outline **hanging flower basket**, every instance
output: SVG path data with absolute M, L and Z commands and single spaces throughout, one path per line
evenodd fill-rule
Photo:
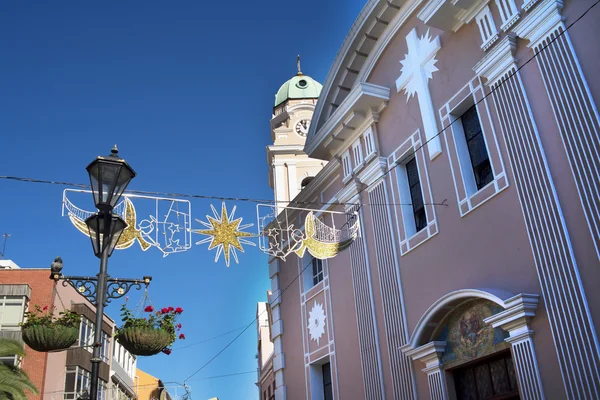
M 23 341 L 31 348 L 36 351 L 45 352 L 67 349 L 77 341 L 81 317 L 77 314 L 69 310 L 64 311 L 59 313 L 57 318 L 54 314 L 54 308 L 50 309 L 46 306 L 42 309 L 36 305 L 34 311 L 25 313 L 26 318 L 26 322 L 21 323 Z
M 181 324 L 176 324 L 176 318 L 183 312 L 182 308 L 165 307 L 160 310 L 156 310 L 150 305 L 144 308 L 145 317 L 134 317 L 132 311 L 128 310 L 125 303 L 121 308 L 121 313 L 123 326 L 116 329 L 115 337 L 122 346 L 131 353 L 138 356 L 151 356 L 162 352 L 168 355 L 172 351 L 170 347 L 178 337 L 180 339 L 185 339 L 184 333 L 176 334 L 181 328 Z
M 23 328 L 22 333 L 23 341 L 31 348 L 40 352 L 45 352 L 66 349 L 75 344 L 78 338 L 78 328 L 53 324 L 52 326 L 34 325 Z
M 121 329 L 117 332 L 116 338 L 123 347 L 131 353 L 138 356 L 151 356 L 159 353 L 172 344 L 172 338 L 170 333 L 162 329 L 156 329 L 149 327 L 138 327 L 135 326 L 127 328 Z

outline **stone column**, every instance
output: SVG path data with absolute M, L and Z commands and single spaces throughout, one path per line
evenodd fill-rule
M 545 398 L 543 390 L 532 339 L 532 335 L 534 331 L 529 328 L 529 320 L 534 317 L 538 302 L 539 295 L 524 294 L 520 294 L 506 301 L 506 307 L 505 311 L 487 318 L 483 322 L 490 324 L 495 328 L 498 327 L 508 332 L 510 336 L 505 340 L 510 344 L 518 382 L 521 398 L 525 400 L 540 400 Z
M 425 368 L 421 370 L 426 373 L 429 386 L 430 399 L 435 400 L 447 400 L 448 396 L 447 387 L 441 360 L 446 345 L 446 341 L 433 341 L 417 348 L 410 349 L 410 345 L 403 346 L 401 350 L 414 361 L 419 360 L 425 364 Z

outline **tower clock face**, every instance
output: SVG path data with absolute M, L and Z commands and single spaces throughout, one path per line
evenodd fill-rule
M 306 137 L 307 134 L 309 129 L 310 124 L 310 120 L 308 119 L 303 119 L 299 121 L 298 121 L 295 127 L 296 133 L 302 137 Z

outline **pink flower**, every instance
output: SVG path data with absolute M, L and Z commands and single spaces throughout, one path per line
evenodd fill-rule
M 165 314 L 169 312 L 170 311 L 166 308 L 162 308 L 161 311 L 162 314 Z
M 42 310 L 44 311 L 48 310 L 48 306 L 46 306 L 48 305 L 44 306 Z
M 162 351 L 164 354 L 169 355 L 171 354 L 172 350 L 168 348 L 164 348 Z
M 144 311 L 147 312 L 153 312 L 154 310 L 154 308 L 150 305 L 149 305 L 145 307 Z
M 167 310 L 169 311 L 167 312 L 171 312 L 175 310 L 172 306 L 169 306 Z
M 179 329 L 181 329 L 182 325 L 181 323 L 180 323 L 175 326 Z
M 175 309 L 175 313 L 177 314 L 181 314 L 183 311 L 184 310 L 180 307 L 178 307 Z
M 185 336 L 182 332 L 179 336 L 179 339 L 185 339 Z

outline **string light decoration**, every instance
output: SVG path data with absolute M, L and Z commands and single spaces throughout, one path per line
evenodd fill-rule
M 360 221 L 357 213 L 348 213 L 326 210 L 314 210 L 296 207 L 281 208 L 273 205 L 262 204 L 257 206 L 257 216 L 259 232 L 259 248 L 264 252 L 272 256 L 285 260 L 287 256 L 293 253 L 302 258 L 306 252 L 319 259 L 327 259 L 332 258 L 351 245 L 360 232 Z M 296 228 L 293 222 L 297 220 L 299 213 L 307 213 L 304 219 L 304 229 Z M 334 215 L 343 216 L 346 220 L 345 224 L 339 229 L 335 227 Z M 329 226 L 314 215 L 317 211 L 323 216 L 330 216 L 333 226 Z
M 141 249 L 145 251 L 153 247 L 161 251 L 164 257 L 174 253 L 186 251 L 191 248 L 191 205 L 189 201 L 177 199 L 125 194 L 122 201 L 114 207 L 114 213 L 122 217 L 127 222 L 127 227 L 123 232 L 116 245 L 116 250 L 123 250 L 131 247 L 135 242 L 139 243 Z M 63 193 L 63 216 L 67 216 L 73 225 L 82 233 L 89 237 L 89 231 L 84 221 L 94 212 L 81 209 L 73 203 L 72 198 L 81 193 L 90 193 L 90 191 L 82 190 L 65 189 Z M 137 214 L 143 214 L 148 211 L 148 217 L 138 221 Z M 133 201 L 139 206 L 144 206 L 141 213 L 136 210 Z
M 195 233 L 208 236 L 208 237 L 197 242 L 197 245 L 210 242 L 208 249 L 211 250 L 216 248 L 215 262 L 217 262 L 222 253 L 228 268 L 230 265 L 230 256 L 233 256 L 234 260 L 239 263 L 238 257 L 236 251 L 244 252 L 242 244 L 253 246 L 257 244 L 242 238 L 254 237 L 254 234 L 242 231 L 255 225 L 249 224 L 242 225 L 242 218 L 233 219 L 236 209 L 235 205 L 229 215 L 224 201 L 222 202 L 221 213 L 219 214 L 213 205 L 210 206 L 213 212 L 214 217 L 207 215 L 207 222 L 195 220 L 209 229 L 197 230 L 192 231 Z

